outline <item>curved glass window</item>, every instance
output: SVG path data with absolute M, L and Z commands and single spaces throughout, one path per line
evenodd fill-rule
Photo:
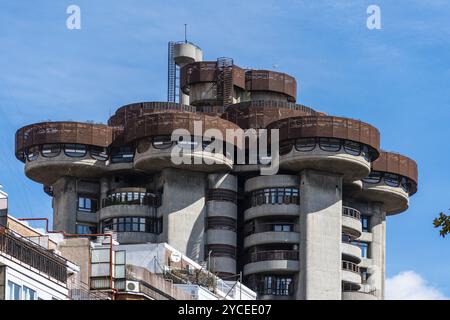
M 52 158 L 50 157 L 55 157 L 59 155 L 61 151 L 61 146 L 57 144 L 45 144 L 47 145 L 43 145 L 42 148 L 41 152 L 43 157 Z
M 280 143 L 279 152 L 280 155 L 285 155 L 291 152 L 292 151 L 292 147 L 293 145 L 291 141 L 285 141 Z
M 137 152 L 140 154 L 145 152 L 149 150 L 151 143 L 151 139 L 147 138 L 140 140 L 137 147 Z
M 299 189 L 291 188 L 270 188 L 266 189 L 262 189 L 254 191 L 250 193 L 250 206 L 254 207 L 265 204 L 299 204 Z
M 304 139 L 300 139 L 296 140 L 295 147 L 297 151 L 304 152 L 309 152 L 315 149 L 316 145 L 316 139 L 314 138 L 302 138 Z
M 202 145 L 203 150 L 210 152 L 212 151 L 212 146 L 211 148 L 209 147 L 215 140 L 214 136 L 213 138 L 212 136 L 211 141 L 203 140 Z
M 294 282 L 292 276 L 274 275 L 263 275 L 256 277 L 256 292 L 260 295 L 288 296 L 293 295 L 294 291 Z
M 366 161 L 370 161 L 371 159 L 371 154 L 370 154 L 368 146 L 364 145 L 362 147 L 362 155 Z
M 103 198 L 102 207 L 106 207 L 116 205 L 145 205 L 152 206 L 156 207 L 160 205 L 160 198 L 156 195 L 152 193 L 128 191 L 123 191 L 121 192 L 111 192 L 104 200 Z
M 359 143 L 347 140 L 344 143 L 344 148 L 345 152 L 351 155 L 357 156 L 361 155 L 362 147 L 361 149 L 361 144 Z
M 94 147 L 90 147 L 90 154 L 93 159 L 101 161 L 106 161 L 108 158 L 107 148 L 96 147 L 92 146 Z
M 336 152 L 340 150 L 341 148 L 341 140 L 332 138 L 320 138 L 319 141 L 319 146 L 321 150 L 329 152 Z
M 372 184 L 376 184 L 380 183 L 382 177 L 382 173 L 378 172 L 371 172 L 369 176 L 363 179 L 364 182 L 367 183 Z
M 399 187 L 400 183 L 400 178 L 399 176 L 395 174 L 385 173 L 384 176 L 384 181 L 386 184 L 387 185 L 393 187 Z
M 162 218 L 136 217 L 118 217 L 118 218 L 105 219 L 102 223 L 103 232 L 111 231 L 118 232 L 142 232 L 158 234 L 162 233 Z
M 39 146 L 35 146 L 30 148 L 29 147 L 27 154 L 27 160 L 29 161 L 33 161 L 37 159 L 39 155 Z
M 411 184 L 408 179 L 403 177 L 401 183 L 402 189 L 407 193 L 409 193 L 411 189 Z
M 87 150 L 86 146 L 85 145 L 75 144 L 67 144 L 65 145 L 64 146 L 64 152 L 66 156 L 71 157 L 82 157 L 86 156 Z
M 174 142 L 172 141 L 170 136 L 160 136 L 162 137 L 157 137 L 153 138 L 153 143 L 152 141 L 153 148 L 158 149 L 167 149 L 171 147 L 172 147 Z
M 129 146 L 124 146 L 126 147 L 117 147 L 111 148 L 110 152 L 111 160 L 112 163 L 126 163 L 133 162 L 134 156 L 134 152 L 133 148 Z
M 185 140 L 179 141 L 177 141 L 177 145 L 183 149 L 192 150 L 196 149 L 198 145 L 198 142 L 193 139 L 194 140 L 190 140 L 184 141 Z

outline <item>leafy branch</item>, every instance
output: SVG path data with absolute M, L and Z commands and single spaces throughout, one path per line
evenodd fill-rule
M 446 234 L 450 234 L 450 216 L 445 215 L 443 212 L 441 212 L 438 218 L 434 219 L 433 223 L 435 228 L 441 228 L 440 232 L 439 230 L 441 236 L 445 238 Z

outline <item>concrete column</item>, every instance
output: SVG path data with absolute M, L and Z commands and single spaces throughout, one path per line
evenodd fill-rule
M 64 231 L 68 233 L 76 233 L 77 204 L 78 200 L 76 186 L 76 178 L 70 177 L 62 177 L 53 184 L 54 191 L 53 206 L 53 229 L 59 231 Z
M 102 202 L 107 197 L 107 193 L 110 189 L 110 177 L 106 176 L 100 178 L 100 206 Z
M 342 213 L 342 176 L 311 170 L 303 170 L 300 175 L 300 268 L 299 281 L 296 292 L 296 299 L 319 300 L 323 299 L 336 300 L 341 300 L 341 252 L 340 248 L 342 227 L 341 217 Z
M 161 170 L 160 183 L 163 187 L 162 203 L 158 210 L 158 216 L 163 216 L 163 232 L 160 236 L 160 242 L 166 242 L 190 258 L 198 262 L 204 261 L 204 248 L 205 242 L 204 238 L 205 212 L 205 198 L 207 187 L 207 182 L 206 175 L 202 173 L 169 168 Z
M 369 279 L 369 284 L 377 289 L 376 293 L 377 299 L 384 299 L 385 289 L 385 275 L 386 253 L 386 212 L 382 203 L 373 202 L 368 204 L 368 210 L 371 217 L 370 219 L 370 223 L 372 235 L 372 239 L 370 251 L 371 257 L 373 264 L 368 271 L 371 275 Z

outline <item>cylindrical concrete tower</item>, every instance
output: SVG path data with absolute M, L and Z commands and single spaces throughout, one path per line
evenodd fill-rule
M 174 61 L 177 66 L 181 68 L 187 64 L 195 62 L 203 61 L 203 53 L 201 49 L 197 46 L 192 43 L 188 42 L 180 42 L 174 44 Z M 184 94 L 180 88 L 179 94 L 180 100 L 178 101 L 182 104 L 189 105 L 189 95 Z

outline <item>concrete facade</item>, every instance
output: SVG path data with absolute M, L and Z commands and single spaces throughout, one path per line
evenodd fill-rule
M 86 234 L 112 232 L 120 244 L 166 243 L 199 264 L 222 277 L 243 277 L 247 285 L 258 293 L 260 299 L 384 299 L 386 255 L 386 217 L 407 210 L 410 198 L 417 190 L 418 178 L 416 162 L 404 156 L 383 151 L 380 146 L 380 134 L 376 128 L 359 120 L 331 116 L 296 103 L 296 80 L 287 74 L 265 70 L 241 69 L 230 58 L 204 62 L 200 48 L 188 43 L 176 43 L 174 60 L 180 68 L 180 104 L 165 102 L 136 103 L 119 108 L 106 125 L 67 122 L 35 124 L 19 129 L 16 135 L 16 157 L 24 163 L 26 176 L 42 184 L 53 200 L 53 229 L 71 233 Z M 280 129 L 280 171 L 272 176 L 261 175 L 261 163 L 238 163 L 226 153 L 216 153 L 208 149 L 212 137 L 205 132 L 198 134 L 190 132 L 196 122 L 202 122 L 203 128 L 218 129 L 222 134 L 229 129 Z M 182 143 L 188 146 L 185 156 L 196 161 L 191 164 L 173 162 L 172 153 Z M 175 129 L 189 130 L 192 141 L 171 141 L 170 136 Z M 70 255 L 71 245 L 63 242 L 60 247 Z M 235 144 L 229 141 L 217 138 L 218 143 Z M 217 160 L 209 166 L 206 160 Z

